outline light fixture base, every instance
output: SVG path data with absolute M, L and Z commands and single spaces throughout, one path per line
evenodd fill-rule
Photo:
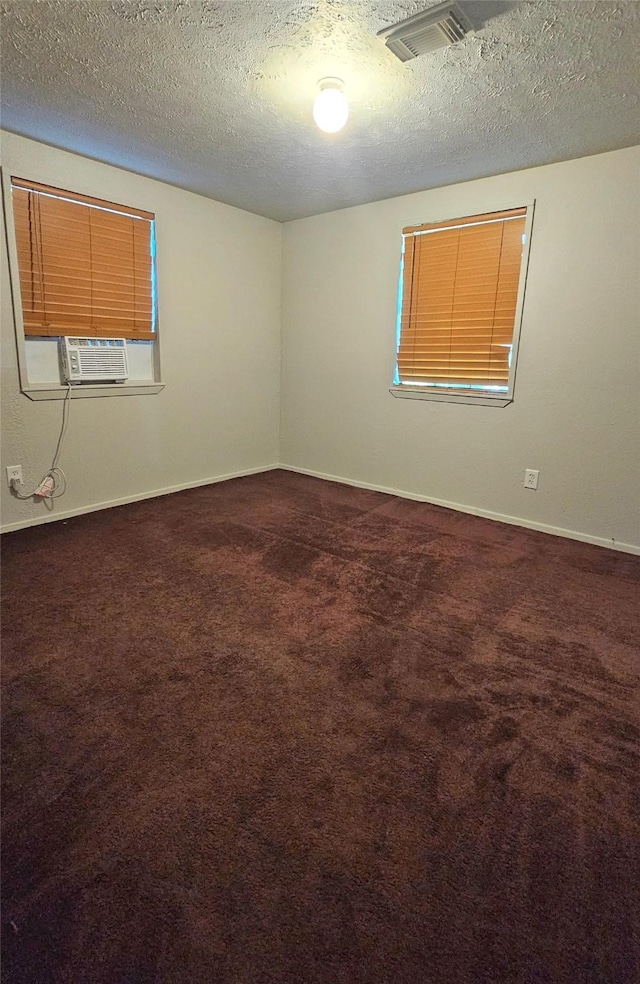
M 343 80 L 336 77 L 324 77 L 317 82 L 318 88 L 321 91 L 328 88 L 335 88 L 341 90 L 342 92 L 344 84 Z

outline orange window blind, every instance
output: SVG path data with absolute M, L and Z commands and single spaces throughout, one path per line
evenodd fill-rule
M 18 178 L 11 177 L 12 195 L 22 307 L 25 335 L 48 336 L 79 334 L 88 337 L 107 337 L 149 340 L 155 337 L 152 271 L 153 214 Z
M 522 261 L 523 245 L 527 207 L 477 215 L 449 221 L 405 228 L 399 342 L 397 358 L 399 382 L 434 386 L 507 388 Z

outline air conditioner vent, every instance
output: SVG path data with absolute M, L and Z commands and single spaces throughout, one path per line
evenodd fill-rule
M 460 41 L 473 26 L 456 3 L 444 2 L 413 16 L 398 24 L 378 32 L 378 37 L 383 37 L 388 48 L 403 62 Z

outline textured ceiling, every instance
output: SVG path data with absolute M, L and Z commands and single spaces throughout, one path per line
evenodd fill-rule
M 403 64 L 376 37 L 377 31 L 433 4 L 427 0 L 200 0 L 20 0 L 2 3 L 2 124 L 6 129 L 168 182 L 263 215 L 285 220 L 446 184 L 640 143 L 640 3 L 626 1 L 462 2 L 475 30 L 454 46 Z M 319 77 L 341 76 L 351 105 L 350 121 L 340 135 L 321 134 L 312 123 L 311 105 Z

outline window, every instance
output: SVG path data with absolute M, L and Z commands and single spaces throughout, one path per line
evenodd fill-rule
M 516 208 L 404 228 L 399 292 L 396 373 L 392 391 L 394 395 L 504 405 L 512 400 L 533 206 Z
M 11 177 L 11 186 L 21 302 L 25 336 L 81 335 L 88 337 L 126 338 L 141 341 L 155 339 L 156 323 L 154 280 L 154 214 L 18 178 Z

